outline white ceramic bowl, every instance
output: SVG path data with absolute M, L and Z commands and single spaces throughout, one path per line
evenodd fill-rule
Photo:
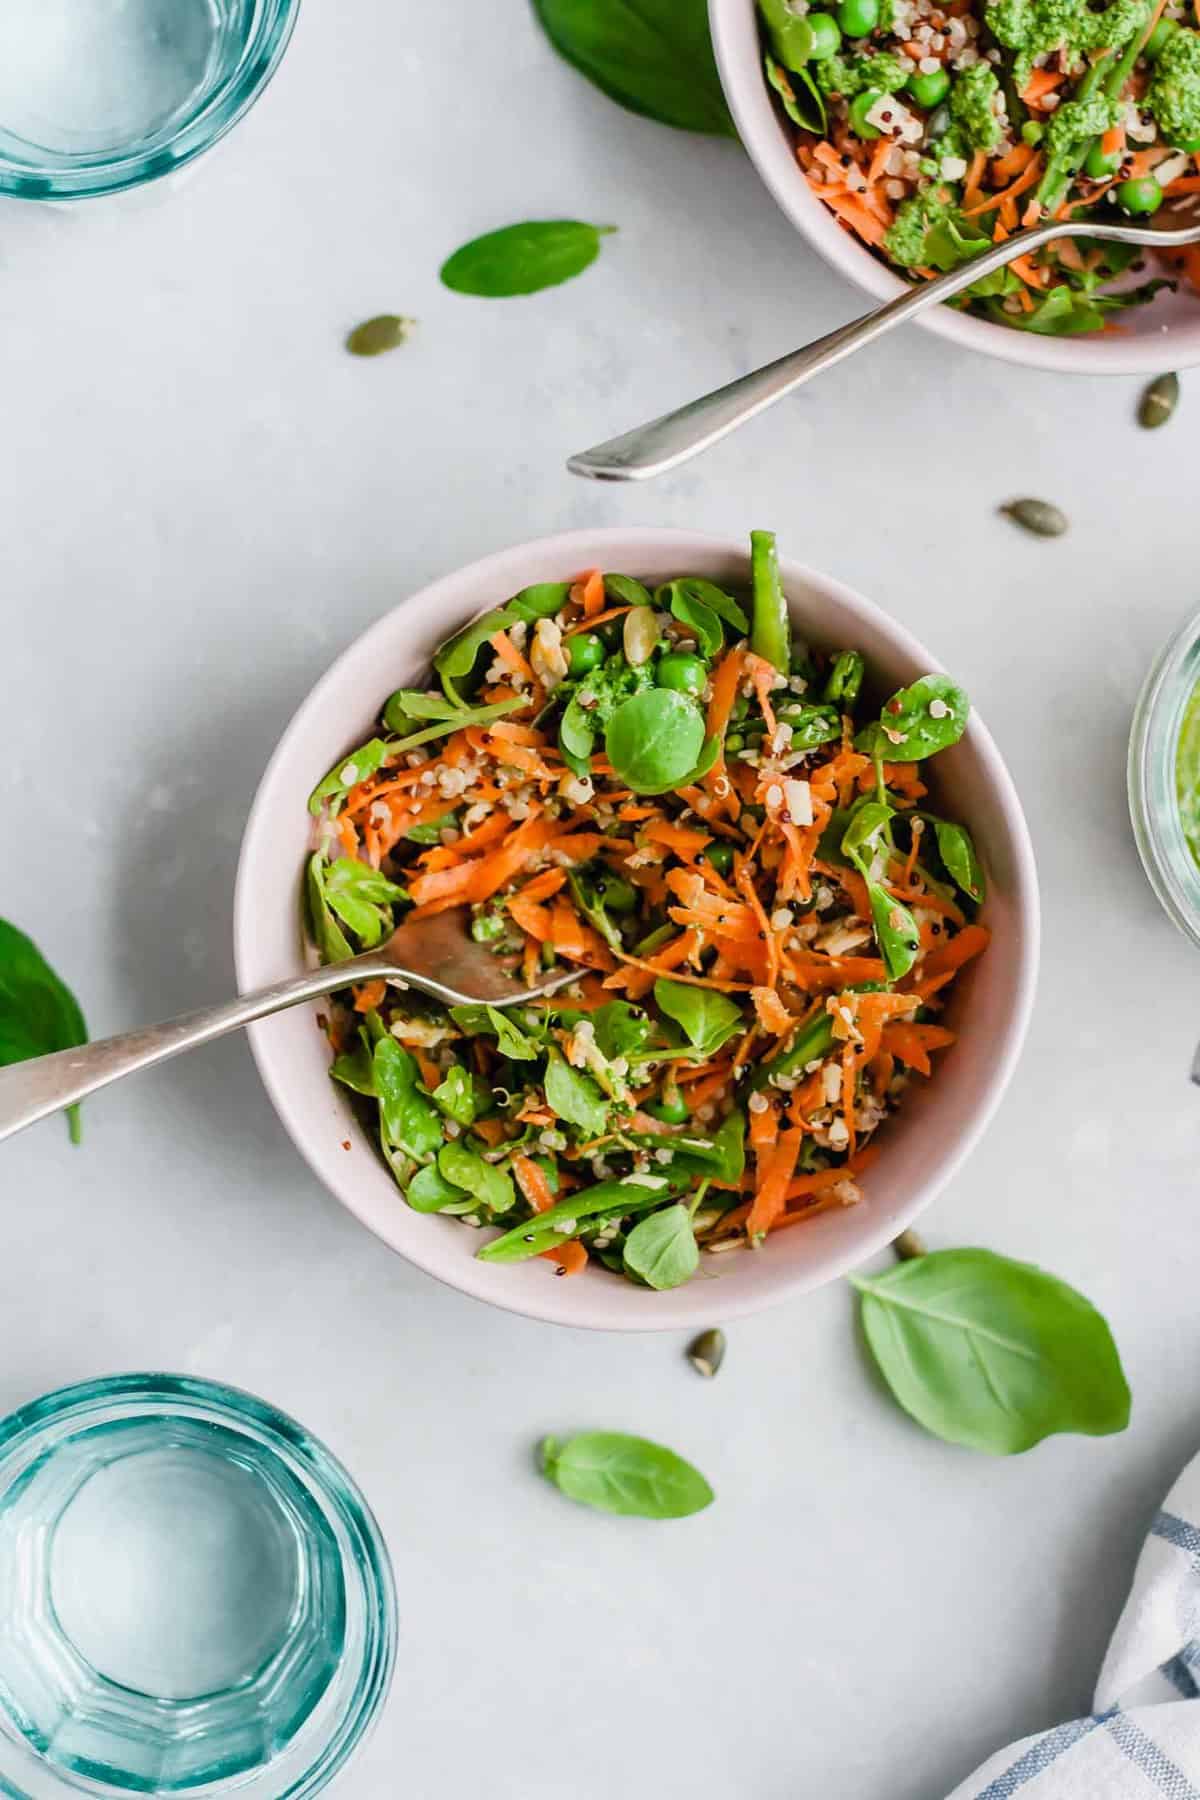
M 747 1313 L 832 1279 L 883 1246 L 914 1218 L 955 1171 L 984 1128 L 1007 1084 L 1025 1034 L 1038 964 L 1039 914 L 1033 856 L 1021 808 L 1001 758 L 983 724 L 973 716 L 963 742 L 937 760 L 939 804 L 971 826 L 991 883 L 984 916 L 995 934 L 991 947 L 963 974 L 948 1016 L 964 1032 L 928 1084 L 916 1083 L 902 1111 L 880 1133 L 881 1154 L 866 1180 L 863 1204 L 779 1233 L 761 1250 L 707 1259 L 707 1270 L 681 1289 L 653 1294 L 597 1267 L 562 1281 L 545 1261 L 495 1268 L 473 1258 L 481 1238 L 458 1223 L 410 1211 L 329 1074 L 329 1049 L 308 1006 L 253 1026 L 251 1042 L 267 1091 L 296 1145 L 328 1188 L 387 1244 L 429 1273 L 468 1294 L 533 1317 L 577 1326 L 629 1330 L 701 1326 Z M 235 953 L 243 991 L 299 973 L 306 965 L 300 922 L 301 871 L 311 841 L 306 796 L 330 766 L 371 733 L 377 709 L 394 687 L 422 683 L 437 643 L 472 617 L 531 583 L 569 577 L 592 566 L 621 570 L 654 583 L 686 572 L 748 587 L 750 562 L 742 545 L 679 530 L 614 529 L 575 532 L 522 545 L 479 561 L 403 601 L 349 648 L 313 690 L 285 731 L 258 790 L 242 845 L 235 905 Z M 783 576 L 797 628 L 814 645 L 859 647 L 880 684 L 899 685 L 938 665 L 904 629 L 859 595 L 799 564 L 784 563 Z
M 756 0 L 708 0 L 711 32 L 723 87 L 742 142 L 769 190 L 791 221 L 827 261 L 878 302 L 893 299 L 908 286 L 844 228 L 812 192 L 795 158 L 789 136 L 764 78 Z M 1040 336 L 971 317 L 944 305 L 921 314 L 917 323 L 954 343 L 1004 360 L 1059 372 L 1090 374 L 1155 374 L 1200 363 L 1200 295 L 1182 288 L 1175 294 L 1160 293 L 1151 305 L 1130 309 L 1118 316 L 1119 331 L 1065 338 Z

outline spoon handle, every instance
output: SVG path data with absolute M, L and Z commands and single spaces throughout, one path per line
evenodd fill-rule
M 358 981 L 385 975 L 396 985 L 396 972 L 376 956 L 357 958 L 352 968 L 346 963 L 322 968 L 225 1003 L 185 1014 L 171 1021 L 0 1068 L 0 1142 L 51 1113 L 67 1107 L 124 1076 L 152 1066 L 243 1027 L 256 1020 Z
M 671 470 L 707 448 L 820 373 L 921 312 L 962 291 L 977 280 L 1056 237 L 1079 235 L 1081 228 L 1068 222 L 1021 231 L 952 271 L 905 291 L 893 300 L 817 340 L 696 400 L 608 441 L 569 458 L 569 471 L 598 480 L 645 480 Z

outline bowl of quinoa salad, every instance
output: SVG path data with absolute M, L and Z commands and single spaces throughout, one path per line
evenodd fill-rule
M 907 284 L 953 268 L 1026 225 L 1062 217 L 1144 222 L 1163 202 L 1200 209 L 1200 32 L 1182 0 L 1114 0 L 1095 8 L 1083 0 L 837 0 L 710 0 L 710 21 L 722 81 L 744 145 L 780 206 L 821 254 L 877 300 L 893 299 Z M 1065 372 L 1152 373 L 1200 361 L 1200 252 L 1154 253 L 1080 240 L 1047 247 L 920 318 L 920 324 L 955 342 L 1003 359 Z
M 283 1123 L 323 1183 L 394 1250 L 460 1291 L 532 1317 L 608 1330 L 679 1328 L 746 1313 L 835 1277 L 903 1230 L 967 1153 L 999 1099 L 1019 1051 L 1031 1002 L 1039 947 L 1036 878 L 1023 816 L 1000 756 L 960 690 L 896 623 L 838 583 L 776 556 L 770 533 L 754 533 L 753 548 L 679 531 L 578 532 L 501 552 L 406 600 L 349 649 L 298 711 L 268 768 L 246 828 L 234 915 L 238 979 L 248 987 L 367 946 L 406 915 L 466 905 L 473 933 L 519 974 L 576 965 L 580 977 L 550 1002 L 505 1013 L 413 1003 L 411 995 L 353 990 L 252 1031 L 253 1053 Z

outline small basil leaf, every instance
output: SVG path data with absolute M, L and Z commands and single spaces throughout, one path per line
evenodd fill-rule
M 408 899 L 407 892 L 369 865 L 350 858 L 341 858 L 329 865 L 322 874 L 326 904 L 361 941 L 364 948 L 375 948 L 393 921 L 389 908 Z
M 946 871 L 958 887 L 974 901 L 982 902 L 985 896 L 985 880 L 970 833 L 960 824 L 923 815 L 933 822 L 939 854 Z
M 528 221 L 490 232 L 462 246 L 443 265 L 439 274 L 444 285 L 457 292 L 482 297 L 511 297 L 525 295 L 562 283 L 584 271 L 600 253 L 601 238 L 617 228 L 567 220 Z
M 464 1032 L 470 1035 L 489 1034 L 497 1037 L 500 1050 L 510 1061 L 529 1061 L 536 1059 L 540 1053 L 538 1044 L 501 1010 L 492 1006 L 477 1004 L 469 1004 L 450 1008 L 451 1016 Z
M 392 1038 L 385 1035 L 376 1042 L 373 1059 L 375 1081 L 380 1103 L 382 1127 L 388 1142 L 418 1161 L 426 1158 L 443 1143 L 442 1126 L 436 1110 L 418 1089 L 418 1067 L 414 1058 Z
M 603 578 L 607 597 L 617 605 L 640 606 L 651 606 L 652 600 L 650 592 L 640 581 L 620 573 L 606 573 Z
M 8 1066 L 43 1055 L 74 1048 L 89 1041 L 86 1024 L 78 1002 L 27 935 L 0 918 L 0 1066 Z M 78 1145 L 81 1135 L 79 1106 L 66 1108 L 70 1141 Z
M 361 1041 L 353 1050 L 341 1053 L 334 1061 L 330 1069 L 331 1078 L 361 1095 L 377 1099 L 373 1059 L 370 1048 Z
M 694 1274 L 699 1264 L 699 1253 L 689 1211 L 683 1203 L 677 1203 L 645 1217 L 631 1231 L 624 1244 L 624 1264 L 626 1269 L 653 1289 L 664 1290 L 682 1285 Z
M 595 1034 L 595 1040 L 602 1054 L 609 1060 L 635 1053 L 644 1049 L 654 1030 L 653 1023 L 647 1015 L 627 1002 L 619 1001 L 607 1002 L 590 1015 Z
M 549 1054 L 545 1079 L 546 1102 L 557 1117 L 576 1126 L 590 1138 L 602 1135 L 607 1121 L 609 1103 L 596 1082 L 588 1075 L 571 1067 L 556 1050 Z
M 705 1509 L 714 1499 L 713 1490 L 698 1470 L 671 1451 L 641 1437 L 609 1432 L 586 1432 L 562 1442 L 548 1437 L 541 1446 L 542 1471 L 568 1498 L 599 1510 L 621 1515 L 657 1519 L 685 1517 Z
M 964 691 L 946 675 L 927 675 L 894 695 L 883 707 L 878 725 L 869 727 L 861 737 L 870 739 L 869 748 L 873 754 L 876 744 L 887 762 L 911 762 L 921 760 L 957 743 L 965 731 L 969 714 L 969 700 Z
M 745 1169 L 745 1141 L 746 1117 L 740 1110 L 734 1110 L 727 1116 L 709 1143 L 702 1146 L 698 1141 L 685 1138 L 669 1140 L 679 1145 L 679 1167 L 691 1169 L 718 1181 L 736 1183 L 740 1181 Z
M 843 855 L 860 865 L 862 873 L 870 879 L 870 862 L 876 854 L 887 847 L 884 836 L 887 827 L 894 814 L 892 808 L 880 802 L 869 800 L 856 808 L 842 836 L 840 847 Z
M 681 129 L 733 137 L 735 133 L 716 72 L 704 0 L 533 0 L 535 11 L 551 43 L 565 59 L 617 103 L 631 111 Z
M 709 661 L 718 656 L 723 646 L 724 636 L 719 616 L 695 591 L 703 584 L 686 579 L 679 579 L 659 587 L 654 597 L 657 606 L 667 611 L 696 638 L 701 655 Z
M 474 1122 L 477 1114 L 475 1085 L 473 1079 L 461 1065 L 455 1064 L 447 1072 L 443 1080 L 432 1092 L 431 1098 L 441 1111 L 461 1125 L 468 1126 Z
M 851 1277 L 862 1296 L 862 1324 L 871 1351 L 896 1400 L 927 1430 L 949 1441 L 994 1454 L 1014 1454 L 1028 1449 L 1050 1434 L 1065 1432 L 1104 1435 L 1124 1430 L 1130 1416 L 1130 1394 L 1113 1339 L 1105 1320 L 1081 1294 L 1039 1268 L 978 1249 L 937 1251 L 900 1264 L 879 1277 Z
M 390 696 L 383 710 L 383 721 L 391 731 L 402 734 L 410 729 L 413 721 L 453 719 L 461 709 L 457 703 L 446 696 L 409 689 L 399 689 Z
M 516 1205 L 516 1193 L 511 1179 L 506 1171 L 490 1163 L 459 1141 L 444 1143 L 437 1157 L 438 1169 L 443 1178 L 474 1197 L 496 1214 L 503 1214 Z
M 503 606 L 491 610 L 466 626 L 443 644 L 434 657 L 434 667 L 451 702 L 456 706 L 463 704 L 456 684 L 472 674 L 477 657 L 495 633 L 518 620 L 531 623 L 542 617 L 550 617 L 566 603 L 570 590 L 568 583 L 543 583 L 523 590 Z
M 328 803 L 331 811 L 337 813 L 351 788 L 375 775 L 396 746 L 378 739 L 372 739 L 341 759 L 314 789 L 309 800 L 309 810 L 314 816 L 319 815 L 324 805 Z
M 659 1010 L 679 1025 L 696 1053 L 697 1061 L 713 1055 L 743 1024 L 740 1009 L 730 998 L 718 992 L 660 976 L 654 984 L 654 997 Z
M 324 883 L 326 864 L 319 852 L 309 859 L 306 874 L 306 894 L 309 926 L 323 963 L 330 964 L 349 960 L 355 953 L 330 909 L 325 896 Z
M 565 762 L 575 775 L 582 777 L 590 774 L 590 758 L 593 750 L 595 733 L 594 715 L 582 707 L 577 693 L 572 695 L 564 712 L 559 729 L 559 746 Z
M 436 1164 L 430 1164 L 417 1171 L 405 1188 L 405 1196 L 410 1207 L 420 1212 L 434 1213 L 459 1203 L 463 1198 L 463 1190 L 443 1178 Z
M 670 791 L 685 781 L 700 756 L 705 736 L 704 719 L 698 707 L 681 693 L 665 689 L 650 689 L 634 695 L 617 707 L 606 727 L 605 749 L 616 777 L 638 794 L 652 795 Z
M 869 880 L 868 891 L 875 934 L 890 981 L 897 981 L 913 967 L 919 947 L 919 935 L 911 912 L 878 883 Z

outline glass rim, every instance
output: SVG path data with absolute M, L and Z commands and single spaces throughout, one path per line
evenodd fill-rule
M 136 1372 L 89 1379 L 53 1390 L 0 1419 L 0 1468 L 25 1447 L 44 1455 L 63 1429 L 129 1409 L 133 1416 L 178 1413 L 219 1416 L 223 1423 L 255 1432 L 271 1447 L 283 1452 L 331 1510 L 345 1535 L 343 1573 L 356 1578 L 362 1614 L 361 1655 L 345 1669 L 347 1690 L 326 1730 L 306 1748 L 302 1764 L 290 1770 L 280 1768 L 280 1756 L 233 1782 L 178 1790 L 178 1800 L 201 1800 L 234 1791 L 271 1800 L 309 1800 L 333 1780 L 359 1748 L 380 1714 L 391 1684 L 396 1657 L 397 1613 L 393 1572 L 385 1540 L 364 1495 L 339 1459 L 294 1418 L 253 1394 L 206 1378 L 160 1372 Z M 73 1792 L 114 1800 L 126 1789 L 52 1766 L 24 1739 L 0 1728 L 0 1795 L 6 1800 L 50 1800 L 50 1796 Z M 302 1747 L 303 1730 L 294 1742 Z
M 275 9 L 260 43 L 224 84 L 170 136 L 152 148 L 123 153 L 119 151 L 25 165 L 0 157 L 0 197 L 46 202 L 68 202 L 119 194 L 179 171 L 222 139 L 250 110 L 272 79 L 289 44 L 302 0 L 267 0 Z
M 1186 705 L 1200 683 L 1200 610 L 1192 610 L 1170 637 L 1152 665 L 1137 699 L 1131 727 L 1127 767 L 1128 802 L 1134 837 L 1142 864 L 1156 896 L 1176 927 L 1200 947 L 1200 867 L 1184 834 L 1176 791 L 1176 755 Z

